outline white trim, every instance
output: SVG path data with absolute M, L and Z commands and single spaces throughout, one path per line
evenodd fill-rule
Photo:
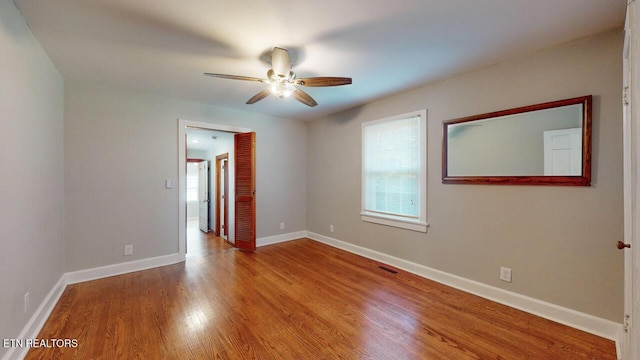
M 25 339 L 36 338 L 64 291 L 67 285 L 105 278 L 118 275 L 160 267 L 177 263 L 184 261 L 179 253 L 176 253 L 167 255 L 139 260 L 76 271 L 63 274 L 34 313 L 16 339 Z M 257 246 L 264 246 L 307 237 L 307 231 L 299 231 L 290 233 L 266 237 L 257 239 Z M 30 349 L 26 347 L 22 348 L 13 347 L 7 350 L 1 360 L 14 360 L 23 359 Z
M 640 262 L 640 238 L 638 214 L 640 214 L 640 167 L 638 166 L 640 137 L 640 119 L 638 110 L 640 103 L 640 70 L 638 64 L 638 57 L 640 53 L 640 34 L 638 30 L 638 4 L 633 1 L 628 1 L 626 10 L 623 53 L 623 99 L 622 103 L 623 115 L 623 163 L 624 223 L 624 243 L 631 244 L 631 248 L 624 250 L 624 315 L 628 328 L 628 332 L 622 332 L 621 337 L 624 341 L 622 345 L 624 359 L 637 359 L 640 355 L 640 328 L 639 324 L 640 306 L 640 288 L 637 280 L 640 275 L 638 263 Z
M 154 268 L 181 262 L 178 252 L 173 254 L 99 267 L 67 273 L 63 274 L 44 299 L 25 326 L 16 339 L 30 339 L 37 338 L 39 333 L 64 291 L 67 285 L 138 271 Z M 29 350 L 28 346 L 23 348 L 8 348 L 8 350 L 2 358 L 4 360 L 23 359 Z
M 52 288 L 26 324 L 16 339 L 32 339 L 37 338 L 40 331 L 46 321 L 54 308 L 65 289 L 67 284 L 65 280 L 65 274 L 63 274 L 58 281 Z M 30 349 L 29 347 L 10 347 L 2 358 L 4 360 L 23 359 L 27 354 Z
M 417 221 L 413 221 L 405 219 L 400 218 L 396 218 L 392 216 L 377 215 L 370 213 L 361 213 L 361 220 L 367 222 L 406 229 L 421 232 L 427 232 L 428 223 Z
M 624 332 L 621 324 L 529 297 L 451 274 L 366 248 L 312 232 L 308 232 L 308 238 L 371 259 L 385 263 L 414 274 L 475 295 L 563 324 L 616 342 L 617 349 L 620 338 L 620 334 Z
M 144 270 L 182 262 L 182 261 L 178 253 L 127 262 L 99 267 L 65 273 L 66 284 L 73 284 L 93 280 Z
M 631 63 L 631 49 L 630 6 L 627 5 L 625 24 L 623 52 L 622 100 L 623 148 L 623 183 L 624 235 L 623 242 L 632 244 L 632 249 L 624 251 L 624 309 L 623 316 L 634 315 L 633 306 L 633 285 L 632 281 L 633 265 L 633 249 L 635 244 L 633 240 L 634 228 L 634 181 L 636 170 L 634 165 L 635 157 L 633 150 L 633 137 L 634 124 L 632 120 L 631 78 L 632 74 Z M 630 332 L 621 332 L 623 358 L 632 358 L 634 344 L 633 337 L 633 318 L 629 318 L 627 322 L 630 326 Z
M 256 242 L 256 246 L 259 247 L 279 243 L 308 237 L 307 235 L 307 231 L 299 231 L 295 232 L 277 235 L 266 237 L 258 238 Z
M 247 128 L 204 122 L 178 119 L 178 166 L 178 214 L 179 229 L 178 244 L 178 255 L 181 261 L 185 261 L 186 257 L 186 154 L 186 145 L 185 141 L 186 129 L 188 127 L 220 131 L 224 131 L 234 133 L 241 133 L 252 132 L 251 128 Z
M 178 119 L 179 123 L 184 126 L 183 129 L 187 127 L 194 128 L 209 130 L 213 130 L 226 132 L 233 133 L 243 133 L 252 132 L 251 128 L 247 128 L 230 125 L 217 124 L 206 122 L 186 120 L 187 119 Z

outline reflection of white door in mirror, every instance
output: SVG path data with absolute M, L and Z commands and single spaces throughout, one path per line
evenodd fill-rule
M 544 131 L 544 176 L 580 176 L 582 173 L 582 128 L 572 128 L 570 129 Z

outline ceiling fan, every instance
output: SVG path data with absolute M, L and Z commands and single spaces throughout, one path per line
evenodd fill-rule
M 253 104 L 263 99 L 272 94 L 280 98 L 292 96 L 299 101 L 306 105 L 313 107 L 318 103 L 308 94 L 296 86 L 322 87 L 348 85 L 352 83 L 352 79 L 344 77 L 323 77 L 297 78 L 295 73 L 291 69 L 290 57 L 288 52 L 285 48 L 274 47 L 271 53 L 271 60 L 272 68 L 268 70 L 266 79 L 244 76 L 210 73 L 204 73 L 204 75 L 221 78 L 238 80 L 253 81 L 269 84 L 269 87 L 255 95 L 246 102 L 246 104 Z

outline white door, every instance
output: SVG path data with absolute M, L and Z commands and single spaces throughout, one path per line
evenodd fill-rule
M 198 190 L 199 212 L 199 228 L 204 232 L 209 232 L 209 178 L 208 161 L 201 161 L 198 165 Z
M 582 128 L 571 128 L 558 130 L 544 131 L 544 176 L 580 176 L 582 173 Z
M 226 221 L 227 215 L 226 211 L 227 197 L 227 193 L 228 186 L 226 183 L 227 176 L 226 176 L 228 161 L 226 158 L 221 160 L 221 167 L 220 186 L 221 198 L 218 205 L 220 209 L 219 211 L 220 215 L 220 237 L 227 240 L 227 226 Z
M 640 330 L 637 323 L 640 312 L 640 253 L 640 137 L 640 114 L 639 110 L 640 102 L 640 69 L 639 65 L 640 57 L 640 38 L 638 30 L 638 2 L 628 2 L 625 26 L 625 37 L 623 55 L 623 143 L 624 165 L 624 241 L 630 248 L 623 247 L 625 266 L 624 274 L 625 278 L 624 290 L 625 294 L 624 314 L 625 330 L 623 340 L 623 359 L 640 359 Z

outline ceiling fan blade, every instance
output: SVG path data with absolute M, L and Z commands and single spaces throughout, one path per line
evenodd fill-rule
M 229 79 L 238 80 L 252 81 L 263 82 L 267 82 L 267 80 L 253 77 L 244 76 L 232 75 L 224 74 L 208 73 L 204 73 L 204 75 L 213 77 Z
M 258 93 L 251 98 L 245 103 L 247 104 L 253 104 L 265 98 L 270 94 L 270 90 L 268 88 Z
M 344 77 L 314 77 L 308 78 L 295 79 L 295 85 L 314 87 L 319 87 L 336 86 L 347 85 L 352 84 L 352 79 Z
M 277 47 L 274 47 L 272 51 L 271 57 L 272 63 L 272 67 L 276 74 L 282 76 L 288 76 L 291 69 L 290 59 L 288 51 L 285 49 Z
M 298 89 L 292 93 L 292 96 L 299 101 L 311 107 L 316 107 L 314 106 L 319 105 L 317 103 L 310 95 L 303 91 L 299 89 Z

